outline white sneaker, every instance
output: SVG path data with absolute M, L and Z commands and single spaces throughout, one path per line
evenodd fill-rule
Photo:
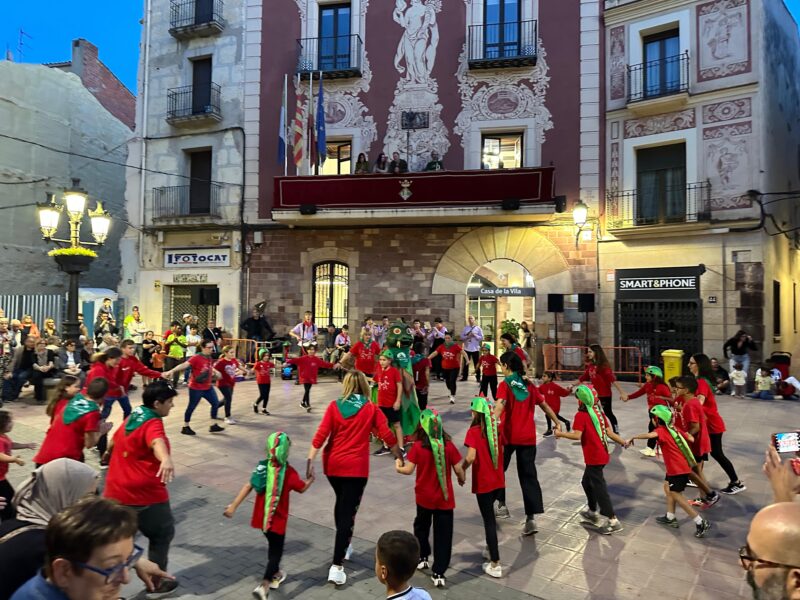
M 647 457 L 654 457 L 656 456 L 656 452 L 654 449 L 647 447 L 644 448 L 639 451 L 643 455 Z
M 491 562 L 483 563 L 483 571 L 491 577 L 496 578 L 502 578 L 502 567 L 498 564 L 493 566 Z
M 428 558 L 420 558 L 417 567 L 418 570 L 425 570 L 429 568 L 430 564 Z
M 352 556 L 353 551 L 353 547 L 352 544 L 349 544 L 346 550 L 345 557 L 344 555 L 344 560 L 350 560 Z
M 455 396 L 451 395 L 449 398 L 449 403 L 451 404 L 455 404 Z
M 282 583 L 286 580 L 287 576 L 286 571 L 279 571 L 273 578 L 269 585 L 269 589 L 279 589 L 281 583 Z
M 263 585 L 260 584 L 253 590 L 252 595 L 255 599 L 260 600 L 267 600 L 268 596 L 268 589 L 265 589 Z
M 328 582 L 335 584 L 336 586 L 340 586 L 345 584 L 347 579 L 345 572 L 343 568 L 335 565 L 332 565 L 329 570 Z
M 225 423 L 229 425 L 232 425 L 237 423 L 237 421 L 230 417 L 226 417 L 224 420 Z

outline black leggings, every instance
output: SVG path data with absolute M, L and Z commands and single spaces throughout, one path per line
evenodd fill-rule
M 441 510 L 427 509 L 417 504 L 417 513 L 414 522 L 414 533 L 420 545 L 420 558 L 431 557 L 431 547 L 429 539 L 431 524 L 433 525 L 433 557 L 432 574 L 443 575 L 449 566 L 452 552 L 454 510 Z
M 590 511 L 596 512 L 599 504 L 600 514 L 610 519 L 614 517 L 614 513 L 603 472 L 604 465 L 586 465 L 584 473 L 581 482 L 587 498 L 588 507 Z
M 492 400 L 496 400 L 497 388 L 498 384 L 497 375 L 483 375 L 480 381 L 480 393 L 486 398 L 488 398 L 488 391 L 491 390 Z
M 494 502 L 499 499 L 499 493 L 505 490 L 501 488 L 490 492 L 475 494 L 484 526 L 486 542 L 488 547 L 490 558 L 493 562 L 499 562 L 499 549 L 498 544 L 496 519 L 494 511 Z
M 657 443 L 657 438 L 650 438 L 647 442 L 647 447 L 653 450 L 655 450 Z M 655 426 L 653 424 L 651 419 L 649 422 L 648 420 L 648 431 L 649 433 L 655 430 Z
M 257 407 L 258 404 L 263 403 L 263 408 L 266 410 L 269 399 L 271 384 L 269 383 L 260 383 L 256 385 L 258 385 L 259 395 L 255 403 Z
M 367 478 L 328 476 L 329 482 L 334 491 L 336 498 L 334 509 L 334 516 L 336 529 L 333 559 L 333 565 L 342 566 L 346 550 L 353 534 L 355 519 L 363 494 L 364 489 L 367 483 Z
M 504 472 L 508 469 L 512 455 L 517 452 L 516 462 L 518 478 L 522 492 L 525 512 L 527 518 L 531 518 L 536 514 L 544 513 L 542 493 L 537 474 L 535 462 L 536 452 L 536 445 L 527 446 L 519 445 L 505 445 L 503 454 Z M 498 499 L 503 505 L 506 501 L 506 490 L 503 488 L 498 491 Z
M 462 380 L 467 380 L 469 373 L 469 365 L 471 361 L 473 365 L 475 373 L 476 381 L 480 382 L 480 372 L 478 367 L 480 355 L 480 351 L 476 350 L 477 351 L 465 351 L 467 358 L 462 361 Z
M 722 437 L 723 433 L 710 433 L 709 435 L 711 443 L 711 455 L 725 472 L 729 479 L 730 483 L 738 482 L 739 480 L 733 465 L 723 452 L 722 445 Z
M 428 392 L 421 392 L 420 390 L 416 390 L 416 394 L 420 410 L 425 410 L 427 406 L 428 400 Z
M 310 392 L 312 385 L 311 383 L 305 383 L 303 384 L 304 388 L 304 394 L 302 402 L 304 406 L 310 406 Z
M 570 422 L 566 419 L 561 416 L 560 413 L 555 414 L 560 422 L 561 421 L 568 429 L 570 426 Z M 548 415 L 546 418 L 547 431 L 552 431 L 552 422 Z
M 268 542 L 268 550 L 267 554 L 268 558 L 263 580 L 270 582 L 275 576 L 279 572 L 280 562 L 283 552 L 285 538 L 285 534 L 280 534 L 271 531 L 263 532 Z
M 12 500 L 14 496 L 14 490 L 10 483 L 5 479 L 0 480 L 0 496 L 6 499 L 7 503 L 4 509 L 0 510 L 0 522 L 13 518 L 15 514 L 15 511 L 12 505 Z
M 452 396 L 456 395 L 459 370 L 458 368 L 454 369 L 443 369 L 446 385 L 446 386 Z
M 224 403 L 224 410 L 226 419 L 231 417 L 231 410 L 233 394 L 233 387 L 224 386 L 222 387 L 218 387 L 223 397 Z
M 612 407 L 612 396 L 607 396 L 605 397 L 599 397 L 604 412 L 611 424 L 616 432 L 617 426 L 617 419 L 613 412 Z

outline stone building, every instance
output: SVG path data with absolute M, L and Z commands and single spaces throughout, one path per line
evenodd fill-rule
M 796 25 L 781 0 L 605 1 L 605 120 L 606 194 L 598 268 L 602 343 L 640 347 L 646 363 L 657 361 L 663 348 L 675 348 L 721 356 L 723 342 L 742 328 L 751 334 L 766 357 L 774 350 L 797 352 L 798 227 L 800 223 L 796 194 L 800 180 L 798 171 L 800 50 Z

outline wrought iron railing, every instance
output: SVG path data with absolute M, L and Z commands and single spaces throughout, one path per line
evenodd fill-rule
M 537 37 L 537 20 L 529 20 L 490 24 L 470 25 L 468 32 L 468 61 L 473 64 L 484 61 L 501 63 L 505 61 L 512 63 L 522 60 L 535 62 L 538 50 Z
M 688 51 L 682 54 L 634 65 L 628 65 L 628 102 L 635 102 L 662 97 L 689 91 L 689 71 L 690 63 Z
M 223 0 L 171 0 L 170 7 L 170 23 L 171 29 L 177 29 L 195 26 L 200 26 L 208 24 L 216 24 L 218 28 L 223 29 L 226 23 L 223 17 Z
M 220 184 L 199 182 L 193 185 L 174 186 L 154 188 L 152 192 L 153 198 L 153 218 L 187 217 L 192 216 L 220 216 L 220 195 L 222 187 Z
M 606 219 L 608 228 L 615 229 L 649 225 L 660 225 L 709 221 L 711 217 L 711 185 L 708 181 L 677 187 L 658 187 L 646 190 L 608 191 L 606 198 Z
M 353 75 L 360 74 L 362 63 L 362 42 L 360 36 L 356 34 L 341 36 L 297 39 L 298 48 L 297 67 L 297 73 L 311 73 L 321 71 L 325 73 L 351 74 Z
M 168 90 L 168 96 L 167 119 L 178 119 L 190 117 L 209 116 L 221 117 L 221 87 L 217 84 L 211 83 L 206 86 L 186 86 Z

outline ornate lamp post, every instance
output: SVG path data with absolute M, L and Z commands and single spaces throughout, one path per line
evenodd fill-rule
M 86 210 L 88 194 L 80 188 L 80 179 L 73 179 L 72 187 L 64 192 L 61 204 L 57 203 L 55 194 L 48 194 L 48 201 L 38 207 L 40 229 L 44 240 L 58 243 L 61 246 L 47 253 L 53 257 L 61 270 L 69 275 L 67 318 L 63 324 L 64 338 L 78 341 L 80 334 L 80 326 L 78 318 L 79 275 L 88 270 L 97 253 L 86 246 L 100 246 L 105 242 L 110 228 L 111 218 L 103 208 L 101 202 L 97 201 L 95 210 Z M 61 212 L 66 210 L 70 228 L 69 239 L 54 238 L 58 228 Z M 81 241 L 80 230 L 84 217 L 84 213 L 88 214 L 95 242 Z

